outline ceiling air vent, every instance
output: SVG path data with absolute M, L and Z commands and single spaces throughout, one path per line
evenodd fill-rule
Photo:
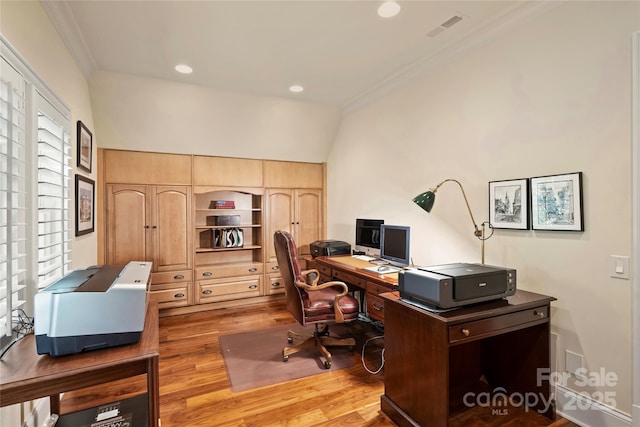
M 455 15 L 435 28 L 426 34 L 430 37 L 434 37 L 453 26 L 454 25 L 459 22 L 463 19 L 463 17 L 458 15 Z

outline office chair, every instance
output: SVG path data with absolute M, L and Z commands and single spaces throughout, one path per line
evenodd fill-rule
M 346 346 L 352 349 L 355 345 L 355 338 L 342 339 L 329 336 L 329 323 L 342 323 L 352 321 L 358 318 L 359 305 L 357 300 L 347 293 L 348 289 L 346 283 L 334 281 L 319 284 L 320 273 L 314 269 L 301 271 L 297 258 L 297 251 L 295 241 L 288 232 L 279 230 L 274 233 L 274 243 L 278 265 L 285 285 L 286 299 L 287 308 L 300 325 L 314 324 L 315 328 L 313 335 L 307 335 L 299 334 L 293 331 L 288 331 L 288 343 L 302 339 L 298 344 L 285 346 L 283 350 L 283 361 L 288 361 L 289 356 L 307 348 L 314 346 L 318 347 L 325 358 L 324 367 L 329 370 L 332 360 L 331 355 L 326 346 Z

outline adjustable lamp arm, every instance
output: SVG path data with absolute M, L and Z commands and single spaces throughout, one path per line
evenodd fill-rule
M 460 188 L 466 205 L 474 227 L 474 235 L 480 238 L 482 235 L 482 231 L 478 227 L 471 210 L 466 194 L 460 182 L 454 179 L 446 179 L 441 182 L 433 189 L 429 190 L 435 195 L 440 186 L 447 182 L 455 182 Z

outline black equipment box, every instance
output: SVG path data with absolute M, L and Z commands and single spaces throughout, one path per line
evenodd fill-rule
M 409 269 L 399 273 L 399 279 L 398 286 L 400 297 L 406 300 L 447 309 L 490 300 L 499 299 L 515 294 L 516 290 L 516 270 L 512 269 L 481 264 L 454 263 Z
M 347 242 L 335 240 L 318 240 L 310 243 L 310 251 L 313 258 L 320 256 L 347 255 L 351 253 L 351 245 Z

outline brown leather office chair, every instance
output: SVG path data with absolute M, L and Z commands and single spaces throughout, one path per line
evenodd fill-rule
M 287 231 L 275 231 L 274 236 L 274 244 L 279 268 L 285 285 L 287 309 L 301 325 L 315 324 L 315 330 L 314 335 L 302 335 L 290 330 L 288 334 L 288 343 L 293 343 L 294 339 L 302 341 L 297 344 L 283 347 L 283 361 L 287 361 L 289 356 L 312 346 L 318 346 L 325 358 L 324 367 L 329 370 L 332 361 L 331 355 L 325 346 L 349 346 L 352 350 L 355 343 L 355 338 L 341 339 L 329 336 L 328 324 L 349 322 L 358 318 L 359 305 L 357 300 L 347 293 L 349 289 L 345 283 L 334 281 L 319 284 L 319 273 L 316 269 L 301 271 L 297 259 L 297 251 L 295 241 Z

